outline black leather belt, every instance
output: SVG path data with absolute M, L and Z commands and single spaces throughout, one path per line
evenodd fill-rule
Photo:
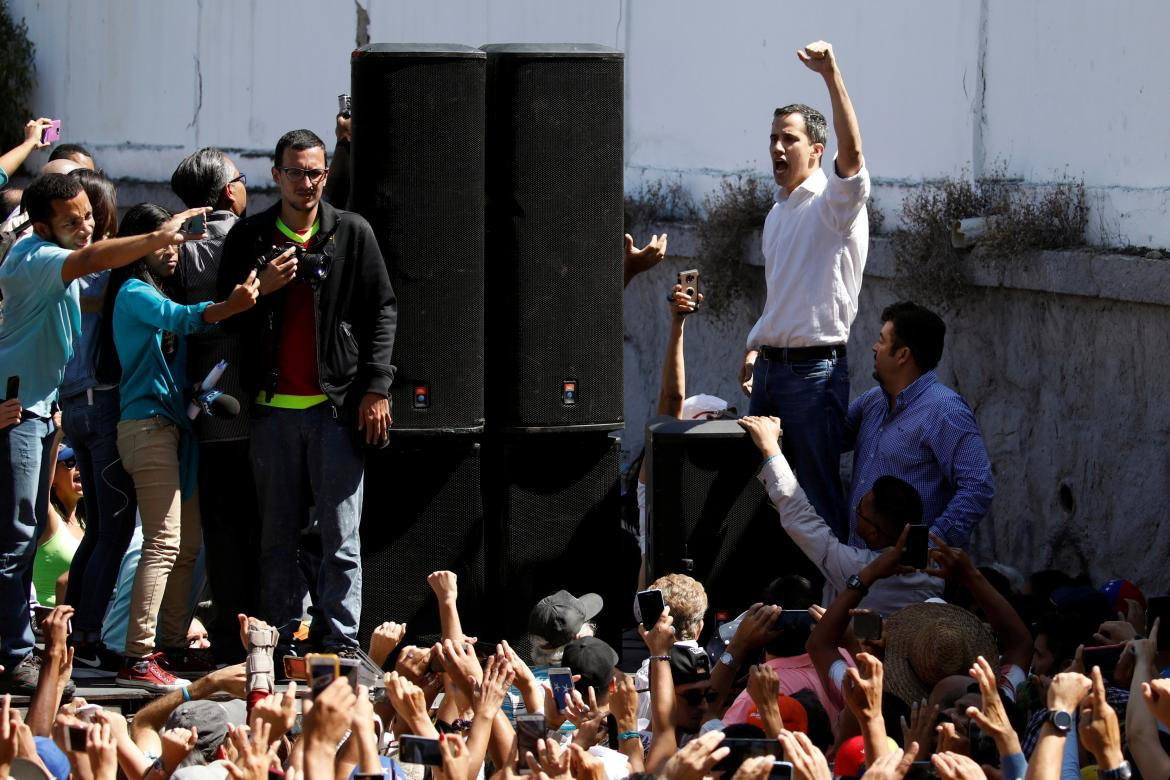
M 837 357 L 844 357 L 846 353 L 846 348 L 844 344 L 840 345 L 811 347 L 781 348 L 766 346 L 760 347 L 760 352 L 768 361 L 783 363 L 794 363 L 830 359 Z

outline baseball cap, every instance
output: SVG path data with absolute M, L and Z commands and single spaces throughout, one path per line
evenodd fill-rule
M 781 718 L 785 729 L 789 731 L 797 731 L 808 734 L 808 719 L 806 710 L 800 702 L 791 697 L 781 693 L 777 697 Z M 763 727 L 763 721 L 757 706 L 753 703 L 747 712 L 745 722 Z
M 216 751 L 227 737 L 229 724 L 227 712 L 218 702 L 203 700 L 195 700 L 182 703 L 171 712 L 166 721 L 164 729 L 184 728 L 188 729 L 195 728 L 197 732 L 196 751 L 200 752 L 208 763 L 214 761 Z
M 603 600 L 598 594 L 589 593 L 578 598 L 563 589 L 544 598 L 535 605 L 529 616 L 529 632 L 544 639 L 554 645 L 564 645 L 574 639 L 584 623 L 598 614 L 603 607 Z
M 595 637 L 586 637 L 572 641 L 565 647 L 562 658 L 562 663 L 571 669 L 574 674 L 579 674 L 581 678 L 577 685 L 579 691 L 586 691 L 588 686 L 592 686 L 596 694 L 600 695 L 606 691 L 613 676 L 613 670 L 620 660 L 616 651 L 603 641 Z
M 670 652 L 672 676 L 674 685 L 679 686 L 710 679 L 710 659 L 703 649 L 686 645 L 675 644 Z

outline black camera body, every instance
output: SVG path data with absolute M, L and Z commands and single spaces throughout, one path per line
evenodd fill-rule
M 287 251 L 290 245 L 294 247 L 294 255 L 297 260 L 297 267 L 295 277 L 295 281 L 303 281 L 315 286 L 327 277 L 332 263 L 332 251 L 333 243 L 331 239 L 307 248 L 303 246 L 292 244 L 273 247 L 256 261 L 256 269 L 258 273 L 262 271 L 274 260 Z

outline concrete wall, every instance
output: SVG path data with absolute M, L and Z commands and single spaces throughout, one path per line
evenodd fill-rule
M 675 175 L 700 198 L 732 171 L 767 172 L 766 141 L 772 108 L 796 100 L 828 108 L 821 80 L 798 63 L 794 51 L 809 41 L 824 37 L 835 44 L 861 123 L 877 197 L 888 216 L 894 216 L 905 189 L 924 179 L 997 168 L 1031 182 L 1045 183 L 1063 176 L 1084 177 L 1090 192 L 1092 238 L 1104 243 L 1170 246 L 1170 223 L 1162 218 L 1170 196 L 1170 152 L 1160 140 L 1170 117 L 1170 51 L 1159 38 L 1170 23 L 1170 5 L 1152 0 L 1103 3 L 1084 0 L 986 0 L 941 3 L 934 0 L 802 3 L 765 0 L 713 3 L 702 0 L 326 0 L 205 0 L 161 3 L 144 0 L 9 0 L 13 14 L 25 17 L 37 49 L 37 112 L 63 119 L 65 138 L 92 144 L 113 176 L 164 182 L 184 151 L 210 144 L 235 150 L 254 187 L 269 179 L 267 157 L 281 131 L 303 125 L 330 139 L 336 94 L 348 90 L 348 53 L 361 41 L 430 42 L 581 41 L 615 46 L 627 52 L 626 129 L 627 183 Z

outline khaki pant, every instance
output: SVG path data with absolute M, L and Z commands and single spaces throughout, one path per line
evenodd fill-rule
M 163 648 L 184 648 L 191 614 L 191 590 L 194 565 L 202 542 L 197 491 L 184 502 L 180 498 L 179 429 L 166 418 L 157 416 L 149 419 L 120 421 L 117 427 L 117 445 L 125 470 L 133 478 L 142 520 L 143 545 L 133 587 L 125 650 L 126 657 L 143 657 L 153 652 L 156 645 L 156 620 L 159 643 Z

